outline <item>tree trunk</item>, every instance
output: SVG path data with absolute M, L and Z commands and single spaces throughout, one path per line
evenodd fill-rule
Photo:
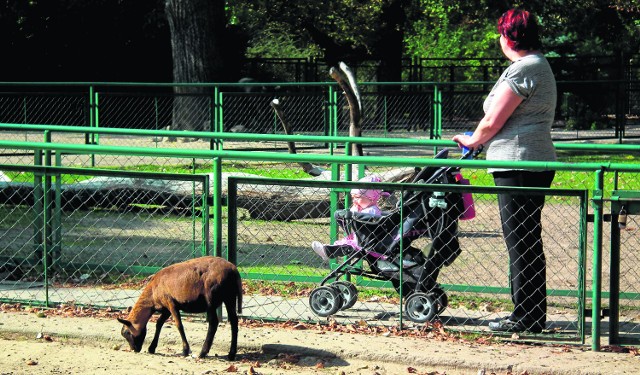
M 166 0 L 165 8 L 171 35 L 171 43 L 173 58 L 173 79 L 175 83 L 204 83 L 220 81 L 224 74 L 224 54 L 221 48 L 225 30 L 226 22 L 224 7 L 224 0 Z M 175 97 L 172 120 L 172 130 L 202 130 L 209 121 L 209 112 L 207 102 L 209 91 L 206 87 L 174 87 Z
M 402 65 L 404 33 L 406 18 L 405 10 L 409 2 L 406 0 L 396 0 L 386 3 L 382 6 L 381 24 L 379 33 L 380 37 L 375 46 L 376 55 L 381 59 L 377 74 L 378 81 L 385 82 L 402 82 Z M 381 86 L 381 90 L 386 91 L 394 91 L 400 88 L 396 86 Z

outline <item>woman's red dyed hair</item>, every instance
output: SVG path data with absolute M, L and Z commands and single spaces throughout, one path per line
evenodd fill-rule
M 535 17 L 529 11 L 518 9 L 511 9 L 503 14 L 498 21 L 498 32 L 507 39 L 507 43 L 513 50 L 536 50 L 542 47 L 539 36 L 538 27 Z

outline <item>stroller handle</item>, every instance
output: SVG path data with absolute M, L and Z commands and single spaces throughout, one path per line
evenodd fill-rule
M 462 156 L 461 159 L 473 159 L 477 157 L 483 150 L 483 145 L 479 145 L 477 148 L 473 149 L 467 149 Z

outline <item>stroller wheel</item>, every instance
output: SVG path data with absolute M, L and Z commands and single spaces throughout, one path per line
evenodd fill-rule
M 341 308 L 342 310 L 350 308 L 356 303 L 358 296 L 358 291 L 353 283 L 346 281 L 338 281 L 329 285 L 336 289 L 340 293 L 342 298 L 343 304 Z
M 436 302 L 432 296 L 422 292 L 416 292 L 407 297 L 405 304 L 405 311 L 408 317 L 412 322 L 419 323 L 423 323 L 429 321 L 435 317 L 438 311 L 437 310 Z
M 309 297 L 309 305 L 312 311 L 318 316 L 325 317 L 332 315 L 341 309 L 343 304 L 341 293 L 335 289 L 329 286 L 321 286 L 312 291 Z

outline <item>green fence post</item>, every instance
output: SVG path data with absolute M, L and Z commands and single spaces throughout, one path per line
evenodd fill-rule
M 238 223 L 237 214 L 237 181 L 233 178 L 228 179 L 227 192 L 228 225 L 227 254 L 227 260 L 233 264 L 237 264 L 237 221 Z
M 339 194 L 335 189 L 331 189 L 330 196 L 330 239 L 331 243 L 335 242 L 338 238 L 338 229 L 336 221 L 334 217 L 334 213 L 339 207 Z M 331 163 L 331 181 L 340 181 L 340 164 L 336 163 Z
M 52 250 L 53 254 L 53 263 L 60 267 L 59 263 L 61 258 L 62 232 L 62 200 L 61 196 L 62 182 L 61 174 L 57 173 L 55 176 L 55 201 L 53 209 L 52 225 L 53 227 L 53 246 Z M 55 157 L 55 165 L 59 167 L 62 166 L 62 156 L 60 152 L 56 152 Z
M 437 109 L 436 116 L 437 121 L 436 124 L 436 131 L 435 135 L 436 139 L 441 139 L 442 137 L 443 124 L 442 123 L 443 119 L 442 118 L 442 92 L 441 90 L 437 90 L 437 104 L 436 111 Z
M 52 179 L 51 174 L 46 170 L 44 177 L 43 206 L 43 262 L 45 291 L 45 306 L 49 307 L 50 305 L 48 288 L 49 272 L 52 266 L 51 247 L 52 243 L 51 239 L 52 227 L 52 204 L 51 200 L 52 194 Z M 45 167 L 51 167 L 51 151 L 47 149 L 44 153 L 44 163 Z M 49 131 L 45 131 L 44 136 L 44 141 L 47 143 L 51 143 L 51 134 Z
M 586 283 L 587 249 L 588 225 L 587 221 L 588 211 L 588 191 L 585 192 L 581 199 L 580 210 L 579 235 L 578 274 L 578 334 L 581 340 L 581 344 L 585 344 L 585 322 Z
M 44 244 L 44 234 L 43 230 L 44 226 L 43 194 L 43 174 L 38 171 L 34 171 L 34 185 L 33 196 L 34 194 L 33 202 L 34 218 L 33 222 L 34 228 L 34 262 L 36 265 L 41 264 L 44 266 L 43 260 L 45 247 Z M 34 150 L 34 165 L 38 167 L 43 165 L 43 150 Z M 43 276 L 46 270 L 42 268 Z
M 436 135 L 439 121 L 438 117 L 439 109 L 438 111 L 439 106 L 438 99 L 439 93 L 439 89 L 437 85 L 434 85 L 433 98 L 433 123 L 430 130 L 430 139 L 437 139 Z
M 95 108 L 94 97 L 94 88 L 93 86 L 89 86 L 89 99 L 87 113 L 87 122 L 88 127 L 93 128 L 94 126 L 94 118 L 95 114 L 94 112 Z M 85 133 L 85 144 L 91 144 L 91 137 L 90 139 L 91 134 L 89 133 Z
M 202 229 L 202 256 L 210 255 L 210 248 L 209 244 L 210 238 L 210 233 L 209 206 L 208 199 L 210 186 L 209 181 L 209 177 L 208 175 L 203 179 L 202 186 L 202 190 L 200 196 L 201 201 Z
M 210 99 L 211 103 L 211 116 L 210 131 L 215 132 L 222 132 L 223 130 L 221 125 L 219 122 L 221 121 L 221 117 L 219 113 L 221 107 L 219 104 L 219 87 L 215 85 L 213 95 L 213 100 Z M 219 145 L 220 140 L 212 138 L 209 140 L 210 146 L 208 147 L 212 150 L 216 150 L 219 149 Z
M 154 96 L 154 128 L 155 130 L 159 130 L 160 126 L 159 117 L 159 109 L 158 98 Z M 157 147 L 160 142 L 160 137 L 154 137 L 154 142 L 156 146 Z
M 222 192 L 222 159 L 219 157 L 215 157 L 213 161 L 213 208 L 214 220 L 213 224 L 214 226 L 213 230 L 214 256 L 222 256 L 222 198 L 221 200 Z
M 89 128 L 97 128 L 98 124 L 98 107 L 97 103 L 98 97 L 95 91 L 94 86 L 89 86 Z M 96 144 L 96 137 L 95 133 L 85 133 L 85 144 Z M 90 158 L 91 160 L 91 166 L 95 168 L 95 154 L 92 153 Z
M 332 136 L 336 135 L 337 133 L 336 105 L 337 96 L 335 95 L 335 91 L 332 85 L 329 85 L 328 88 L 327 111 L 326 109 L 327 116 L 327 120 L 325 126 L 325 135 Z M 329 153 L 333 156 L 335 148 L 335 143 L 332 142 L 327 145 L 329 149 Z
M 192 240 L 191 238 L 192 256 L 193 258 L 197 257 L 198 252 L 196 250 L 196 232 L 197 234 L 196 225 L 197 221 L 196 216 L 196 182 L 194 179 L 192 182 L 191 205 L 191 220 Z M 191 169 L 193 175 L 195 175 L 196 163 L 194 158 L 192 158 L 192 162 Z M 204 249 L 202 247 L 202 242 L 199 247 L 200 247 L 200 256 L 204 255 L 203 253 Z
M 602 249 L 602 235 L 603 221 L 602 208 L 603 202 L 604 170 L 601 169 L 595 172 L 595 177 L 593 197 L 594 223 L 593 236 L 593 242 L 592 299 L 592 350 L 599 352 L 600 348 L 601 298 L 601 293 Z
M 94 122 L 93 126 L 97 129 L 100 127 L 99 122 L 99 93 L 96 91 L 94 94 L 95 98 L 94 99 L 95 111 Z M 99 144 L 99 140 L 100 134 L 98 133 L 92 133 L 92 144 Z
M 222 92 L 220 92 L 218 87 L 215 88 L 216 96 L 216 105 L 217 109 L 216 114 L 217 119 L 216 122 L 216 131 L 220 132 L 224 132 L 224 124 L 223 101 L 223 96 Z M 215 144 L 215 150 L 222 150 L 224 146 L 224 141 L 220 139 L 216 139 Z

